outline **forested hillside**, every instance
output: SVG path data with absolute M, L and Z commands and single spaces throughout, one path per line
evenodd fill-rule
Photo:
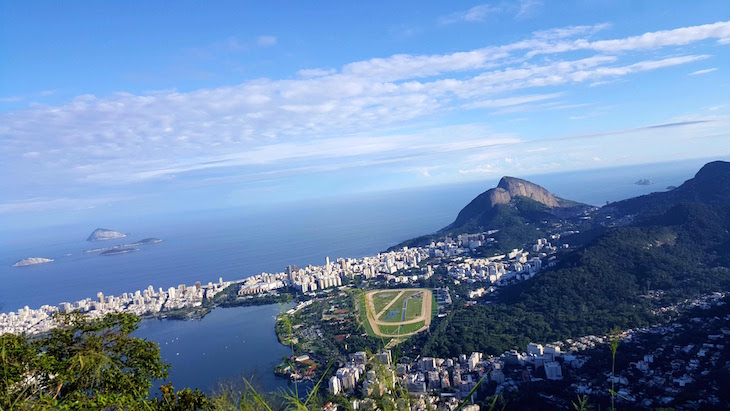
M 645 201 L 646 209 L 636 206 L 638 217 L 633 225 L 613 228 L 603 232 L 585 246 L 568 255 L 554 267 L 547 269 L 531 280 L 501 289 L 497 297 L 489 305 L 459 306 L 434 329 L 423 350 L 423 354 L 448 356 L 475 351 L 497 354 L 512 348 L 521 348 L 529 341 L 545 342 L 591 334 L 603 334 L 615 326 L 626 328 L 656 323 L 665 319 L 653 313 L 654 309 L 668 306 L 703 293 L 730 289 L 730 204 L 714 201 L 727 193 L 728 186 L 717 185 L 717 181 L 727 181 L 714 175 L 712 191 L 691 180 L 683 185 L 708 196 L 690 196 L 687 203 L 677 196 L 673 205 L 662 196 L 660 213 L 656 201 Z M 713 199 L 704 203 L 697 200 Z

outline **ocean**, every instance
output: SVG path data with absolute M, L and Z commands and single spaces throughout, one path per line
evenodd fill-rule
M 287 265 L 324 264 L 325 258 L 356 257 L 375 254 L 406 239 L 433 232 L 452 222 L 460 209 L 478 194 L 496 185 L 499 176 L 489 180 L 446 186 L 361 195 L 344 199 L 315 201 L 273 206 L 265 211 L 234 209 L 194 214 L 158 216 L 102 227 L 129 233 L 129 238 L 91 243 L 84 241 L 97 226 L 81 225 L 8 234 L 4 233 L 0 251 L 0 304 L 4 313 L 27 306 L 33 308 L 94 297 L 100 291 L 107 295 L 118 295 L 152 286 L 165 289 L 179 284 L 238 279 L 265 272 L 282 272 Z M 274 317 L 277 306 L 267 308 L 255 307 L 216 310 L 201 321 L 188 322 L 145 320 L 139 334 L 161 343 L 164 358 L 172 363 L 171 379 L 176 386 L 213 387 L 222 366 L 232 374 L 248 372 L 260 366 L 270 376 L 269 362 L 255 362 L 260 358 L 280 360 L 279 344 L 272 344 Z M 690 160 L 681 162 L 522 177 L 541 185 L 560 197 L 596 205 L 666 189 L 670 185 L 677 186 L 694 175 L 707 160 Z M 87 249 L 131 242 L 148 237 L 161 238 L 163 243 L 141 246 L 139 252 L 112 256 L 81 253 Z M 15 261 L 30 257 L 47 257 L 55 259 L 53 263 L 19 268 L 9 268 Z M 213 359 L 223 344 L 243 353 L 229 364 Z M 168 349 L 169 344 L 187 345 L 191 352 Z M 634 185 L 635 180 L 649 178 L 655 183 L 648 186 Z M 248 355 L 254 345 L 260 343 L 260 355 Z M 279 387 L 268 379 L 264 386 L 267 390 Z M 236 342 L 230 338 L 246 339 L 246 345 Z

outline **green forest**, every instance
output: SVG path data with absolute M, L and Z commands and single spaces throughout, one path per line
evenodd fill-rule
M 657 323 L 666 319 L 652 314 L 652 309 L 707 292 L 730 289 L 730 271 L 726 267 L 730 252 L 730 206 L 709 206 L 695 203 L 678 205 L 638 226 L 614 228 L 565 258 L 555 267 L 548 269 L 528 282 L 507 287 L 500 291 L 494 303 L 488 305 L 458 306 L 436 326 L 423 348 L 423 355 L 451 356 L 474 351 L 497 354 L 509 349 L 523 347 L 528 341 L 545 342 L 591 334 L 604 334 L 614 326 L 626 328 Z

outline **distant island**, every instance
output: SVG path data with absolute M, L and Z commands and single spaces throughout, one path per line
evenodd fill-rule
M 100 253 L 100 255 L 104 256 L 108 256 L 124 254 L 139 251 L 139 249 L 137 248 L 114 248 Z
M 669 186 L 665 189 L 669 190 L 673 190 L 677 188 L 676 186 L 672 185 Z
M 10 267 L 22 267 L 26 266 L 42 264 L 49 263 L 54 261 L 53 259 L 37 257 L 31 257 L 33 258 L 29 258 L 23 259 L 18 261 Z
M 102 228 L 97 228 L 99 229 L 94 230 L 87 239 L 87 241 L 100 241 L 113 239 L 126 237 L 126 234 L 111 230 Z
M 133 243 L 123 245 L 122 247 L 132 247 L 141 245 L 145 245 L 158 243 L 162 242 L 162 240 L 157 238 L 146 238 Z
M 633 184 L 637 185 L 644 186 L 652 185 L 654 183 L 649 179 L 640 179 Z
M 118 245 L 107 247 L 96 248 L 82 251 L 85 253 L 93 253 L 110 251 L 117 250 L 124 248 L 133 248 L 139 246 L 153 244 L 162 242 L 162 240 L 157 238 L 146 238 L 133 243 L 126 244 L 122 245 Z

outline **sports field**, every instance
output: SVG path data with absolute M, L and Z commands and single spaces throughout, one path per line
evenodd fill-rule
M 396 290 L 380 290 L 367 293 L 365 297 L 368 322 L 375 334 L 384 337 L 407 336 L 427 329 L 431 322 L 432 306 L 433 299 L 431 291 L 426 289 L 400 289 Z

